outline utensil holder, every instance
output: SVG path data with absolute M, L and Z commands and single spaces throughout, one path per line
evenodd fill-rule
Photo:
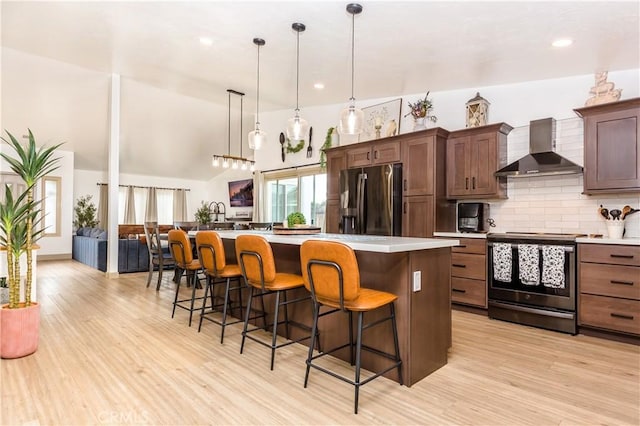
M 619 239 L 623 238 L 624 231 L 625 227 L 625 221 L 621 220 L 608 220 L 606 223 L 608 235 L 608 239 Z

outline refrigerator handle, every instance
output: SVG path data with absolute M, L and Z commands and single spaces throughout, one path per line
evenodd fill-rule
M 363 197 L 363 193 L 364 189 L 363 187 L 364 183 L 362 174 L 358 174 L 356 196 L 357 194 L 356 203 L 356 229 L 356 233 L 361 234 L 362 232 L 361 228 L 362 224 Z

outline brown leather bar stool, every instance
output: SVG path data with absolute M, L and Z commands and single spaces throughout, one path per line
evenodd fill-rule
M 277 344 L 277 325 L 285 325 L 285 337 L 289 339 L 289 325 L 308 331 L 312 331 L 309 327 L 289 319 L 287 306 L 294 303 L 310 300 L 310 296 L 306 294 L 293 300 L 287 300 L 287 291 L 304 288 L 303 276 L 295 274 L 276 272 L 275 262 L 271 246 L 264 237 L 257 235 L 239 235 L 236 240 L 236 253 L 246 284 L 250 287 L 249 299 L 245 313 L 245 317 L 240 352 L 242 354 L 246 337 L 271 349 L 271 370 L 273 370 L 276 349 L 310 338 L 310 334 L 294 340 L 290 340 L 284 343 Z M 275 294 L 275 302 L 273 322 L 271 327 L 272 337 L 270 344 L 249 333 L 257 330 L 268 329 L 266 318 L 264 317 L 264 327 L 258 327 L 248 328 L 253 297 L 260 296 L 264 313 L 264 295 Z M 284 306 L 284 320 L 279 322 L 279 314 L 280 306 Z
M 349 246 L 338 242 L 308 240 L 301 245 L 301 262 L 305 285 L 311 293 L 314 304 L 314 314 L 312 334 L 317 336 L 318 322 L 319 317 L 339 312 L 347 312 L 349 316 L 349 342 L 335 348 L 313 355 L 313 341 L 309 347 L 304 385 L 306 389 L 311 366 L 319 370 L 355 386 L 355 398 L 354 413 L 358 412 L 359 387 L 397 367 L 400 385 L 403 384 L 394 302 L 398 296 L 387 292 L 360 287 L 359 269 L 355 253 Z M 357 333 L 355 345 L 355 380 L 348 378 L 315 363 L 317 359 L 346 347 L 350 348 L 351 365 L 354 365 L 352 319 L 352 312 L 357 313 Z M 362 334 L 364 330 L 391 320 L 395 354 L 390 354 L 362 344 Z M 360 379 L 361 367 L 361 353 L 363 349 L 389 359 L 393 362 L 385 369 L 364 380 Z M 364 324 L 364 314 L 385 306 L 389 306 L 389 316 Z M 331 309 L 320 314 L 321 305 Z
M 237 291 L 238 298 L 236 307 L 240 309 L 240 317 L 242 313 L 242 290 L 243 286 L 242 273 L 239 265 L 226 263 L 224 246 L 222 240 L 217 232 L 208 230 L 196 232 L 196 244 L 199 255 L 199 259 L 206 276 L 206 284 L 199 324 L 198 333 L 201 329 L 204 318 L 221 326 L 221 330 L 220 343 L 223 343 L 225 329 L 226 325 L 235 324 L 243 320 L 235 320 L 231 322 L 227 322 L 228 308 L 234 308 L 229 299 L 231 291 Z M 226 283 L 222 308 L 222 320 L 220 321 L 209 315 L 220 311 L 215 309 L 221 305 L 214 304 L 214 290 L 216 285 Z M 211 299 L 211 310 L 205 311 L 206 302 L 209 295 Z M 236 281 L 237 285 L 231 286 L 232 279 Z
M 178 278 L 177 283 L 175 296 L 173 304 L 172 318 L 174 317 L 176 306 L 189 311 L 189 326 L 191 326 L 193 313 L 196 309 L 202 308 L 194 308 L 195 301 L 201 299 L 196 297 L 196 290 L 199 286 L 198 272 L 203 269 L 198 259 L 194 259 L 190 241 L 186 232 L 177 229 L 169 230 L 168 236 L 168 240 L 170 251 L 177 267 L 182 271 L 186 272 L 187 280 L 187 286 L 192 285 L 192 295 L 190 299 L 186 299 L 178 300 L 181 281 L 181 277 Z M 184 306 L 183 302 L 190 302 Z

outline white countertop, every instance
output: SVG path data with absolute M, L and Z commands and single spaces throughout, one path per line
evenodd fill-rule
M 460 240 L 452 239 L 419 238 L 405 237 L 379 236 L 363 235 L 339 234 L 329 234 L 323 233 L 307 235 L 274 235 L 271 231 L 241 230 L 225 231 L 221 230 L 217 231 L 222 238 L 235 239 L 240 235 L 253 234 L 262 236 L 271 243 L 276 243 L 296 245 L 300 245 L 307 240 L 317 240 L 336 241 L 344 243 L 355 250 L 372 252 L 393 253 L 450 247 L 457 246 Z M 190 231 L 188 235 L 195 235 L 196 231 Z
M 461 238 L 465 238 L 486 239 L 487 237 L 487 233 L 472 233 L 452 232 L 434 232 L 434 237 Z
M 582 237 L 576 239 L 576 242 L 581 243 L 603 244 L 618 245 L 640 245 L 640 238 L 623 238 L 619 239 L 599 238 L 592 238 Z

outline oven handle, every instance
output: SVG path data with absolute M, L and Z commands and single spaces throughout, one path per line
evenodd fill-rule
M 546 316 L 569 319 L 573 319 L 575 317 L 575 313 L 567 313 L 549 310 L 532 308 L 508 303 L 503 303 L 491 300 L 490 300 L 488 305 L 507 309 L 523 312 L 535 314 L 540 314 L 542 313 Z
M 564 249 L 565 252 L 574 252 L 575 248 L 571 246 L 559 246 Z M 506 244 L 510 244 L 512 248 L 517 248 L 517 244 L 508 243 Z M 488 247 L 489 246 L 493 246 L 494 244 L 494 242 L 487 242 Z M 544 244 L 537 244 L 537 245 L 541 246 L 546 245 Z M 536 245 L 535 243 L 531 243 L 535 245 Z M 497 240 L 496 243 L 498 243 Z M 549 245 L 549 244 L 545 244 L 547 245 Z

